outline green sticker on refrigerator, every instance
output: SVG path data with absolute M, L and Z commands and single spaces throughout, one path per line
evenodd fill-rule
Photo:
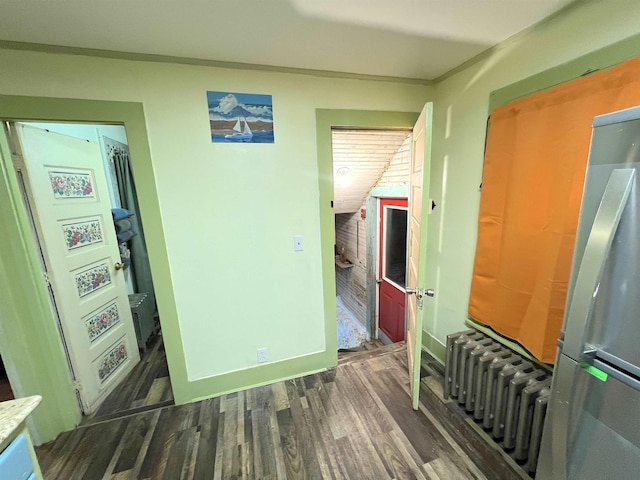
M 606 382 L 608 377 L 607 373 L 587 363 L 583 363 L 581 366 L 586 372 L 598 379 L 604 382 Z

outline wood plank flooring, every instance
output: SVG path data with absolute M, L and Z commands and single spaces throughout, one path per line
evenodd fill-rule
M 141 356 L 141 360 L 122 383 L 108 396 L 96 412 L 83 418 L 81 425 L 88 425 L 174 404 L 162 335 L 157 335 L 151 342 L 145 353 Z
M 449 434 L 458 439 L 464 439 L 459 442 L 461 450 L 481 467 L 484 474 L 491 479 L 501 479 L 530 480 L 531 476 L 525 472 L 519 464 L 493 440 L 489 433 L 484 430 L 481 423 L 473 420 L 455 399 L 445 399 L 443 394 L 444 366 L 427 353 L 422 351 L 421 376 L 420 409 L 429 417 L 435 417 L 439 423 L 446 426 Z
M 46 479 L 260 479 L 483 479 L 487 478 L 435 416 L 411 410 L 405 352 L 401 345 L 380 348 L 367 358 L 352 357 L 333 370 L 226 395 L 187 405 L 171 406 L 83 427 L 61 434 L 55 441 L 37 448 L 37 454 Z

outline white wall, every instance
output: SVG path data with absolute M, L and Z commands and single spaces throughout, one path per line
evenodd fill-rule
M 385 187 L 408 186 L 409 180 L 411 153 L 411 141 L 412 137 L 408 135 L 406 140 L 402 144 L 391 160 L 388 167 L 383 173 L 374 187 Z
M 443 344 L 447 334 L 465 329 L 470 282 L 475 249 L 485 135 L 490 92 L 633 35 L 640 33 L 640 10 L 636 1 L 617 1 L 583 1 L 549 21 L 502 43 L 487 57 L 436 85 L 432 159 L 432 175 L 434 179 L 431 195 L 439 205 L 430 217 L 428 244 L 427 285 L 437 291 L 433 300 L 427 299 L 424 330 Z
M 0 94 L 85 98 L 143 102 L 145 115 L 189 380 L 194 380 L 256 366 L 256 348 L 267 347 L 270 361 L 289 359 L 325 350 L 316 146 L 315 115 L 316 108 L 409 111 L 418 111 L 431 94 L 429 87 L 385 82 L 335 79 L 289 74 L 119 60 L 7 50 L 0 50 Z M 211 144 L 206 97 L 206 90 L 272 94 L 275 125 L 275 144 Z M 305 252 L 293 252 L 293 237 L 297 233 L 305 236 Z
M 367 323 L 366 296 L 366 274 L 367 270 L 366 259 L 366 225 L 359 212 L 351 213 L 335 214 L 335 222 L 336 244 L 339 254 L 344 246 L 346 258 L 354 265 L 350 268 L 343 268 L 337 267 L 335 270 L 337 295 L 341 297 L 344 305 L 369 333 L 371 331 Z

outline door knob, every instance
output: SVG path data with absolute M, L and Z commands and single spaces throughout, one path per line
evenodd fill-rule
M 435 295 L 435 291 L 432 289 L 426 289 L 425 291 L 425 295 L 429 297 L 434 297 Z
M 417 290 L 415 289 L 406 288 L 405 291 L 406 294 L 408 295 L 412 294 L 416 294 L 417 292 Z
M 120 270 L 124 268 L 125 266 L 125 264 L 120 262 L 117 262 L 114 264 L 115 270 Z

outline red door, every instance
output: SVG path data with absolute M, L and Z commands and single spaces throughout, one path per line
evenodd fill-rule
M 379 257 L 378 261 L 379 289 L 379 330 L 393 343 L 405 340 L 405 302 L 407 243 L 407 199 L 380 199 L 379 218 Z

